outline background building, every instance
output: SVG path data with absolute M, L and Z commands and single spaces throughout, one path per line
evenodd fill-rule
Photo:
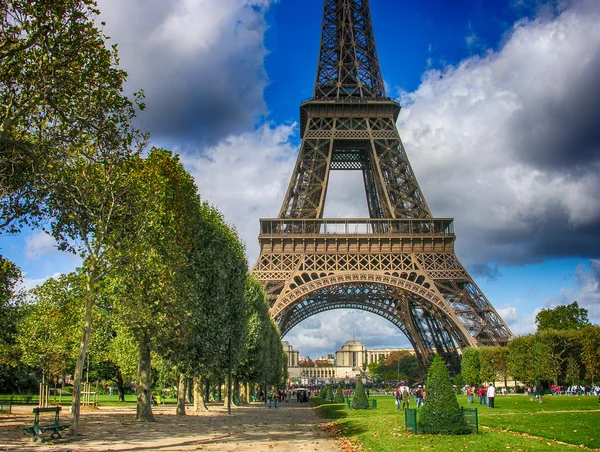
M 288 372 L 290 380 L 295 381 L 300 384 L 309 384 L 354 378 L 358 377 L 367 367 L 369 363 L 387 360 L 392 352 L 397 352 L 414 354 L 414 349 L 368 349 L 359 341 L 352 340 L 345 343 L 334 355 L 330 354 L 318 359 L 314 362 L 304 357 L 299 357 L 299 352 L 292 347 L 287 341 L 281 341 L 288 356 Z

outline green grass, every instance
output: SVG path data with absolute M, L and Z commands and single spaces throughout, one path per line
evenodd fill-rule
M 404 432 L 404 414 L 398 411 L 392 397 L 377 397 L 379 409 L 361 411 L 349 410 L 343 405 L 321 405 L 316 408 L 324 418 L 332 420 L 345 437 L 354 444 L 363 446 L 365 450 L 380 451 L 417 450 L 456 451 L 464 450 L 475 451 L 528 451 L 573 450 L 573 446 L 583 446 L 589 448 L 600 448 L 600 408 L 596 397 L 546 397 L 542 404 L 529 400 L 528 396 L 496 396 L 496 409 L 491 409 L 467 404 L 466 397 L 459 397 L 459 402 L 462 406 L 479 408 L 480 433 L 476 435 L 416 435 Z M 315 404 L 320 403 L 319 399 L 314 399 Z
M 125 402 L 118 402 L 118 395 L 99 395 L 98 400 L 99 406 L 132 406 L 136 404 L 136 394 L 125 394 Z M 0 394 L 0 402 L 6 402 L 13 398 L 13 404 L 26 404 L 36 406 L 38 405 L 39 396 L 37 394 L 29 398 L 22 394 L 18 395 Z M 65 395 L 61 398 L 50 395 L 50 403 L 65 406 L 71 405 L 71 395 Z M 169 398 L 164 400 L 164 403 L 169 404 L 176 404 L 176 399 Z

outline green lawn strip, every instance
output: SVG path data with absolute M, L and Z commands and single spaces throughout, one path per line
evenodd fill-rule
M 125 402 L 118 402 L 118 395 L 98 395 L 98 402 L 99 406 L 135 406 L 137 398 L 135 394 L 125 394 Z M 23 395 L 13 395 L 13 404 L 18 405 L 26 405 L 37 406 L 38 404 L 39 396 L 27 397 Z M 62 398 L 56 397 L 56 400 L 52 395 L 49 402 L 53 405 L 69 406 L 71 403 L 71 395 L 64 394 Z M 0 401 L 9 401 L 11 398 L 11 394 L 0 394 Z M 164 403 L 169 404 L 175 404 L 177 399 L 169 398 L 164 400 Z
M 556 438 L 536 437 L 530 437 L 526 433 L 503 431 L 501 425 L 494 425 L 492 429 L 485 428 L 480 430 L 480 435 L 416 435 L 404 432 L 404 413 L 398 411 L 392 397 L 377 397 L 378 403 L 378 410 L 349 410 L 343 405 L 323 405 L 317 406 L 317 410 L 324 418 L 333 422 L 342 435 L 355 445 L 360 445 L 366 450 L 378 451 L 419 450 L 454 451 L 462 450 L 477 451 L 511 450 L 520 451 L 573 450 L 573 446 L 559 443 Z M 494 414 L 487 417 L 492 425 L 496 422 Z M 595 418 L 585 425 L 591 428 L 595 422 Z M 315 400 L 316 405 L 321 401 Z M 584 416 L 589 413 L 580 413 Z M 560 441 L 568 442 L 561 438 Z
M 507 429 L 540 437 L 552 439 L 575 445 L 582 445 L 592 448 L 600 448 L 600 411 L 589 411 L 585 412 L 565 412 L 523 413 L 510 416 L 495 416 L 491 415 L 479 420 L 482 425 Z

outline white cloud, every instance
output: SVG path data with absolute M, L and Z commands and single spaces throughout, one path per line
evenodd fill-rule
M 100 19 L 106 22 L 105 31 L 118 46 L 121 66 L 129 73 L 128 86 L 131 91 L 145 90 L 147 110 L 139 115 L 145 126 L 163 143 L 203 141 L 213 143 L 229 134 L 252 128 L 257 116 L 268 113 L 262 95 L 268 81 L 264 67 L 265 49 L 264 36 L 267 26 L 264 15 L 272 1 L 222 0 L 167 0 L 150 2 L 146 0 L 99 0 Z
M 550 307 L 555 307 L 559 305 L 567 305 L 577 301 L 579 306 L 588 310 L 588 316 L 590 321 L 595 324 L 600 324 L 600 259 L 591 259 L 588 265 L 578 265 L 575 271 L 575 281 L 578 286 L 574 289 L 562 289 L 556 297 L 547 300 L 546 304 Z
M 315 315 L 295 327 L 284 338 L 305 356 L 309 356 L 314 359 L 327 353 L 332 353 L 339 349 L 346 341 L 354 339 L 360 341 L 369 348 L 407 348 L 411 346 L 408 340 L 400 330 L 390 322 L 376 315 L 364 311 L 348 310 L 335 310 Z
M 498 313 L 505 322 L 510 326 L 522 318 L 522 314 L 519 309 L 514 306 L 506 306 L 496 309 Z
M 215 205 L 224 215 L 227 222 L 234 225 L 246 245 L 250 265 L 253 265 L 258 255 L 259 218 L 272 218 L 277 216 L 287 188 L 296 157 L 296 147 L 289 142 L 295 131 L 296 125 L 271 126 L 267 124 L 256 131 L 229 137 L 213 147 L 202 150 L 202 155 L 188 152 L 181 154 L 182 162 L 195 179 L 201 198 Z
M 43 257 L 62 253 L 57 248 L 57 244 L 53 237 L 43 232 L 38 232 L 30 235 L 25 238 L 25 254 L 27 258 L 34 260 L 38 260 Z
M 27 274 L 24 275 L 22 282 L 19 289 L 27 291 L 45 283 L 48 279 L 53 278 L 58 279 L 63 274 L 59 273 L 54 273 L 54 274 L 40 278 L 27 278 Z
M 523 21 L 517 24 L 501 50 L 465 60 L 456 66 L 427 72 L 420 87 L 415 92 L 402 94 L 401 101 L 404 106 L 398 124 L 412 165 L 434 215 L 456 217 L 459 256 L 469 265 L 494 260 L 507 263 L 537 262 L 550 256 L 587 255 L 600 251 L 600 237 L 595 233 L 600 227 L 600 134 L 597 124 L 600 113 L 600 92 L 597 81 L 600 75 L 600 3 L 580 1 L 557 17 Z

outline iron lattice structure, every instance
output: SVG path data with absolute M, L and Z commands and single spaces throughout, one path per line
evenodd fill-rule
M 279 325 L 283 336 L 304 319 L 326 310 L 352 308 L 372 312 L 389 320 L 403 331 L 414 347 L 421 366 L 425 367 L 437 352 L 457 370 L 462 347 L 481 345 L 505 345 L 513 336 L 507 326 L 458 260 L 454 251 L 453 219 L 437 219 L 432 216 L 409 162 L 396 127 L 400 105 L 386 96 L 377 55 L 368 0 L 325 0 L 320 55 L 313 98 L 300 105 L 300 127 L 302 142 L 293 174 L 278 219 L 261 219 L 260 254 L 252 272 L 265 286 L 271 305 L 270 312 Z M 370 219 L 322 219 L 329 177 L 332 170 L 355 170 L 362 171 Z

